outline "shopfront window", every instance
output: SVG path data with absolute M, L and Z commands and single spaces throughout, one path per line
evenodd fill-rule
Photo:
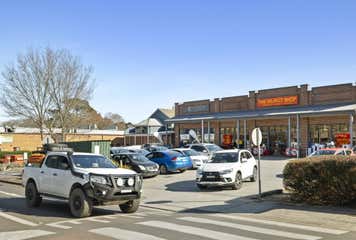
M 345 145 L 350 143 L 350 139 L 349 126 L 346 124 L 337 124 L 327 125 L 324 124 L 320 125 L 310 125 L 309 130 L 309 135 L 310 145 L 319 144 L 326 146 L 334 144 L 337 147 L 342 147 L 342 145 Z

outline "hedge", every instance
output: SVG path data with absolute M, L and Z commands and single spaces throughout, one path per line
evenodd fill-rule
M 283 182 L 285 189 L 291 193 L 292 200 L 300 202 L 304 202 L 321 205 L 344 205 L 356 201 L 356 156 L 320 156 L 316 157 L 308 158 L 290 161 L 285 167 L 283 173 L 284 177 Z
M 16 155 L 20 154 L 22 155 L 26 152 L 28 153 L 28 157 L 29 156 L 31 155 L 31 151 L 4 151 L 0 151 L 0 158 L 2 158 L 6 155 Z

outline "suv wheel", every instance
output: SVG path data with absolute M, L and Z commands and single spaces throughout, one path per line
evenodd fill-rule
M 235 182 L 232 188 L 233 190 L 237 190 L 241 188 L 242 186 L 242 176 L 240 172 L 237 172 L 235 179 Z
M 119 206 L 122 212 L 127 213 L 133 213 L 137 211 L 139 207 L 140 199 L 133 199 L 135 200 L 131 200 L 123 204 L 120 204 Z
M 165 165 L 161 165 L 159 169 L 160 170 L 160 174 L 164 174 L 163 175 L 168 173 L 167 167 Z
M 38 207 L 41 203 L 42 199 L 37 190 L 36 186 L 34 182 L 31 181 L 27 183 L 25 191 L 26 199 L 27 206 L 32 207 Z
M 73 216 L 78 218 L 87 217 L 91 215 L 92 209 L 93 204 L 91 199 L 87 197 L 83 190 L 80 188 L 75 188 L 71 193 L 69 199 L 69 203 L 71 212 Z
M 257 179 L 257 167 L 255 166 L 253 170 L 253 174 L 250 178 L 251 183 L 252 182 L 255 182 Z

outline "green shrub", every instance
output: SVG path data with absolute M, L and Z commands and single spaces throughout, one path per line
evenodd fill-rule
M 26 152 L 27 152 L 29 157 L 31 156 L 31 151 L 4 151 L 0 151 L 0 158 L 2 158 L 6 155 L 15 155 L 20 154 L 22 155 Z
M 316 157 L 290 161 L 285 167 L 283 172 L 284 178 L 283 182 L 285 189 L 291 192 L 292 200 L 314 204 L 331 205 L 344 205 L 356 201 L 356 156 L 320 156 Z

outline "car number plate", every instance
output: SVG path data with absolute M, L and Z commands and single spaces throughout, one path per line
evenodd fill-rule
M 131 193 L 133 191 L 129 189 L 124 189 L 120 191 L 122 192 L 120 193 Z
M 207 176 L 205 177 L 207 178 L 215 178 L 215 176 L 211 175 Z

